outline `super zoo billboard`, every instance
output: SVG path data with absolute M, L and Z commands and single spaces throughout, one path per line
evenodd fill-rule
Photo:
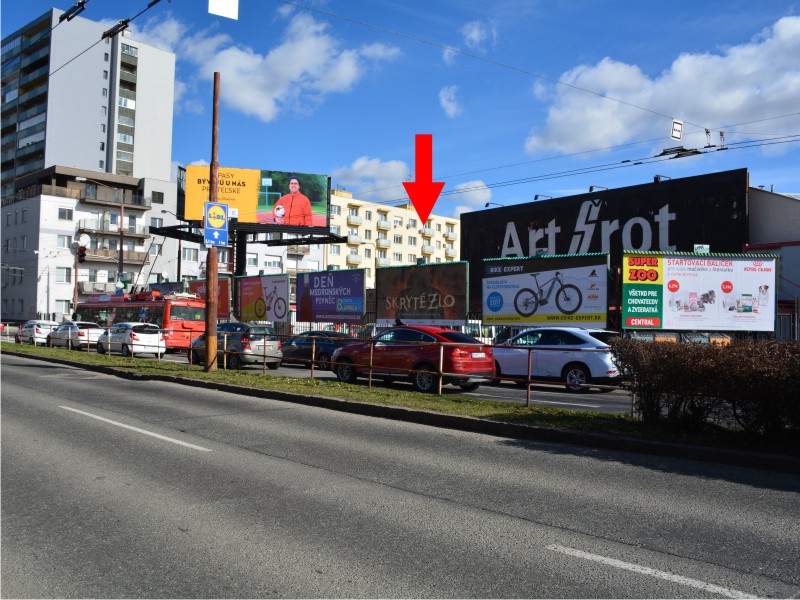
M 748 242 L 747 196 L 748 174 L 745 169 L 665 181 L 466 213 L 461 214 L 461 258 L 470 265 L 470 311 L 479 311 L 482 297 L 481 277 L 484 259 L 538 256 L 539 252 L 551 255 L 568 255 L 594 253 L 609 253 L 612 272 L 621 265 L 623 249 L 641 251 L 692 252 L 695 244 L 709 244 L 713 252 L 740 252 L 743 244 Z

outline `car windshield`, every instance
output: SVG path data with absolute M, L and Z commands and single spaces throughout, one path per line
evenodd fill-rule
M 457 331 L 446 331 L 438 333 L 446 339 L 452 342 L 470 344 L 481 344 L 483 343 L 474 338 Z
M 609 344 L 613 340 L 618 338 L 618 334 L 614 332 L 600 331 L 590 332 L 589 333 L 592 337 L 604 343 Z
M 83 329 L 100 328 L 100 327 L 97 323 L 89 322 L 78 322 L 77 325 L 79 329 Z
M 131 328 L 133 332 L 137 333 L 146 334 L 159 334 L 159 329 L 156 325 L 148 324 L 142 324 L 140 325 L 135 325 Z
M 259 340 L 263 338 L 268 341 L 277 341 L 277 334 L 275 329 L 271 327 L 251 327 L 247 333 L 248 337 L 252 340 Z

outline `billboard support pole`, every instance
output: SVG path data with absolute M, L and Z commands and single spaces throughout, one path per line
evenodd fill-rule
M 218 304 L 218 252 L 216 246 L 210 246 L 207 251 L 206 272 L 206 311 L 205 344 L 205 372 L 217 371 L 217 326 Z M 218 197 L 218 133 L 220 73 L 215 71 L 214 76 L 213 101 L 212 135 L 212 146 L 210 172 L 209 201 L 216 204 Z

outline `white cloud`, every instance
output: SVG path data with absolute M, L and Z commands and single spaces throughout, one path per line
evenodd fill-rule
M 796 58 L 800 53 L 800 17 L 785 17 L 753 38 L 749 43 L 730 47 L 717 53 L 683 54 L 658 76 L 651 79 L 636 66 L 605 58 L 595 65 L 581 65 L 562 75 L 560 81 L 685 121 L 685 135 L 698 130 L 689 123 L 715 128 L 728 124 L 743 123 L 797 112 L 797 99 L 800 95 L 800 70 Z M 526 142 L 526 150 L 531 153 L 556 150 L 567 153 L 620 144 L 645 137 L 668 136 L 671 122 L 668 118 L 563 86 L 556 86 L 552 91 L 552 100 L 545 125 L 531 131 Z M 761 132 L 796 130 L 800 125 L 800 118 L 795 117 L 762 122 L 751 131 Z M 706 143 L 701 128 L 700 135 L 688 139 L 687 147 Z M 737 127 L 728 131 L 727 142 L 747 136 L 734 136 Z M 535 86 L 537 98 L 547 97 L 541 86 Z
M 473 21 L 464 25 L 460 30 L 462 34 L 465 45 L 472 50 L 483 52 L 496 43 L 497 33 L 495 25 L 491 22 Z
M 451 66 L 455 64 L 455 60 L 457 55 L 456 49 L 448 47 L 443 52 L 442 59 L 446 65 Z
M 388 161 L 362 156 L 357 159 L 349 166 L 332 170 L 332 176 L 337 183 L 345 186 L 357 196 L 366 197 L 371 200 L 384 201 L 396 200 L 405 196 L 405 192 L 402 182 L 407 180 L 410 174 L 409 168 L 405 162 L 397 160 Z
M 456 96 L 458 91 L 458 86 L 454 85 L 441 88 L 439 92 L 439 101 L 441 106 L 449 118 L 454 118 L 462 114 L 463 110 Z
M 364 45 L 358 49 L 342 48 L 342 42 L 329 33 L 329 26 L 304 12 L 291 15 L 279 41 L 263 54 L 253 48 L 237 45 L 228 35 L 215 33 L 213 28 L 189 35 L 186 27 L 172 17 L 159 21 L 150 20 L 136 37 L 177 53 L 176 112 L 197 112 L 203 104 L 195 100 L 199 82 L 211 81 L 214 72 L 224 73 L 225 83 L 221 88 L 221 100 L 228 106 L 266 122 L 273 120 L 283 111 L 307 112 L 313 110 L 330 94 L 350 92 L 374 63 L 396 59 L 400 54 L 399 48 L 377 43 Z
M 454 210 L 454 216 L 459 217 L 462 213 L 472 211 L 479 208 L 483 208 L 487 202 L 491 201 L 492 196 L 491 191 L 482 180 L 475 180 L 456 185 L 452 197 L 453 202 L 458 203 Z

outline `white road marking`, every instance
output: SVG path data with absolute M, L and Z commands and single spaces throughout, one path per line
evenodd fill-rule
M 737 590 L 726 588 L 698 580 L 693 579 L 671 573 L 610 558 L 554 544 L 545 547 L 550 550 L 619 568 L 665 580 L 731 598 L 752 598 L 756 597 Z
M 202 447 L 148 431 L 121 423 L 96 415 L 69 407 L 65 406 L 59 406 L 60 408 L 84 415 L 95 419 L 121 427 L 130 430 L 183 446 L 189 448 L 201 451 L 212 451 L 209 449 Z

